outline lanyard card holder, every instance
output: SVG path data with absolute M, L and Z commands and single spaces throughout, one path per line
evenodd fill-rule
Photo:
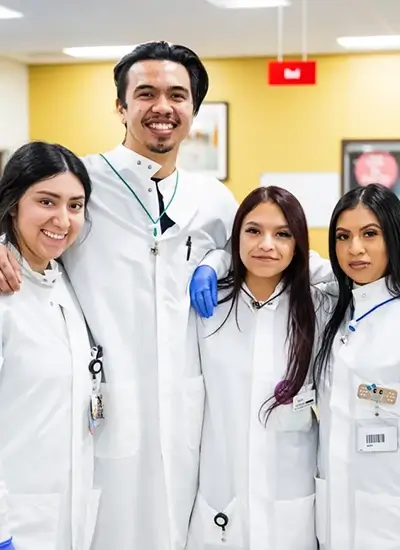
M 89 408 L 89 428 L 92 434 L 99 425 L 101 420 L 104 419 L 104 408 L 103 397 L 101 391 L 101 385 L 103 378 L 103 354 L 101 346 L 94 346 L 91 351 L 92 359 L 89 364 L 89 371 L 92 377 L 92 384 Z

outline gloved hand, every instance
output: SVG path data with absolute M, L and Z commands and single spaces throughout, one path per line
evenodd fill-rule
M 6 541 L 2 542 L 0 542 L 0 549 L 3 550 L 15 550 L 15 546 L 13 545 L 12 538 Z
M 192 277 L 189 288 L 190 293 L 191 305 L 200 316 L 207 318 L 211 317 L 218 302 L 217 279 L 217 275 L 214 269 L 206 265 L 197 267 Z

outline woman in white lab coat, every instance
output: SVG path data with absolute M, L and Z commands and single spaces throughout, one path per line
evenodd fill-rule
M 102 363 L 93 361 L 102 355 L 100 347 L 91 349 L 85 322 L 65 274 L 55 259 L 76 240 L 84 225 L 86 208 L 91 192 L 90 178 L 82 162 L 68 150 L 58 145 L 36 142 L 25 145 L 15 152 L 6 166 L 0 184 L 0 230 L 7 245 L 19 257 L 23 282 L 20 293 L 0 297 L 0 548 L 20 550 L 89 550 L 97 512 L 98 492 L 93 490 L 93 457 L 91 429 L 97 424 L 96 409 L 89 419 L 89 403 L 100 405 L 96 388 L 100 375 L 89 373 L 89 365 L 95 374 L 102 368 Z
M 318 461 L 317 495 L 317 534 L 322 550 L 398 550 L 400 546 L 400 460 L 399 449 L 400 405 L 400 348 L 399 344 L 400 294 L 400 201 L 393 192 L 377 184 L 349 191 L 339 202 L 332 215 L 329 231 L 330 258 L 339 288 L 339 298 L 323 336 L 323 344 L 316 360 L 316 382 L 319 386 L 318 405 L 320 421 L 320 441 Z
M 314 550 L 317 545 L 314 528 L 314 481 L 317 429 L 312 407 L 313 400 L 309 372 L 317 329 L 315 306 L 319 299 L 310 288 L 308 231 L 304 212 L 297 199 L 286 190 L 275 187 L 261 187 L 253 191 L 240 206 L 234 222 L 232 237 L 232 265 L 229 275 L 220 283 L 219 302 L 213 317 L 207 320 L 198 318 L 198 339 L 206 391 L 206 400 L 202 436 L 199 490 L 191 521 L 187 549 L 196 550 Z

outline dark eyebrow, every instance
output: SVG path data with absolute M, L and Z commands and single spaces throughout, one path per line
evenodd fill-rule
M 246 222 L 245 226 L 246 226 L 250 225 L 255 226 L 258 228 L 262 227 L 261 226 L 259 223 L 249 220 L 251 221 Z M 274 228 L 276 230 L 280 230 L 285 229 L 290 230 L 289 226 L 287 224 L 285 225 L 281 225 Z
M 381 229 L 381 228 L 378 224 L 374 223 L 370 223 L 360 228 L 360 231 L 363 231 L 369 228 L 376 227 L 374 228 Z M 347 229 L 341 227 L 337 227 L 336 230 L 337 231 L 341 231 L 349 233 L 350 231 Z
M 179 91 L 185 93 L 185 94 L 189 94 L 189 90 L 185 87 L 181 86 L 171 86 L 166 89 L 170 92 L 175 92 Z M 144 84 L 137 86 L 134 91 L 137 92 L 148 90 L 157 90 L 157 88 L 149 84 Z
M 37 195 L 38 194 L 49 196 L 58 199 L 59 199 L 62 197 L 58 194 L 50 191 L 42 190 L 41 191 L 37 191 Z M 82 195 L 78 195 L 80 196 L 72 197 L 68 200 L 84 200 L 86 196 Z

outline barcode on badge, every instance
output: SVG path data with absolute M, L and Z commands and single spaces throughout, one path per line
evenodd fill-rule
M 381 443 L 385 443 L 385 434 L 367 434 L 366 437 L 366 443 L 369 444 Z

